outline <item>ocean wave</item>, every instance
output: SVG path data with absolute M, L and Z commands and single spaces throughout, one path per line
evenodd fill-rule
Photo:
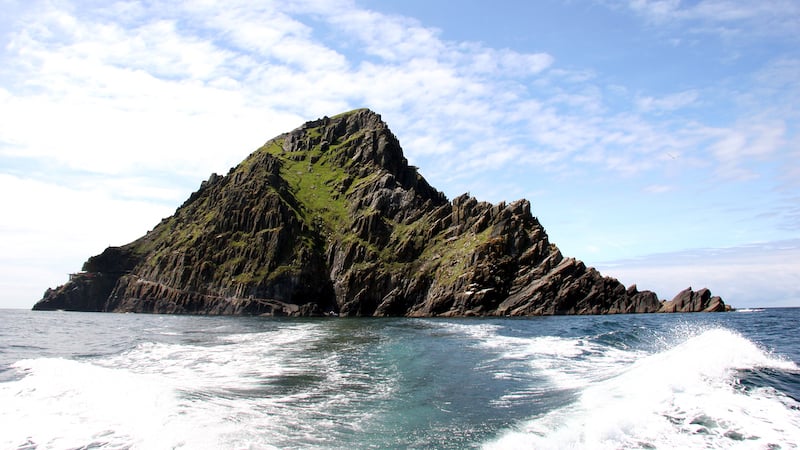
M 796 401 L 773 389 L 761 388 L 746 390 L 739 388 L 740 371 L 767 368 L 783 371 L 798 371 L 795 363 L 772 355 L 737 333 L 727 329 L 716 328 L 703 331 L 693 330 L 683 342 L 635 361 L 615 376 L 588 384 L 573 403 L 538 417 L 486 444 L 486 448 L 583 448 L 590 449 L 615 448 L 793 448 L 800 433 L 800 412 Z
M 223 336 L 204 345 L 146 342 L 118 355 L 90 360 L 43 358 L 18 361 L 11 367 L 21 378 L 0 385 L 0 448 L 68 448 L 149 449 L 190 448 L 194 449 L 247 448 L 326 447 L 359 429 L 372 413 L 363 405 L 391 396 L 393 381 L 390 374 L 367 367 L 353 367 L 347 353 L 357 350 L 349 347 L 333 348 L 323 353 L 310 351 L 315 346 L 325 345 L 326 335 L 313 326 L 282 326 L 266 332 Z
M 207 319 L 131 316 L 137 322 L 115 335 L 119 350 L 85 357 L 88 341 L 96 347 L 110 341 L 108 331 L 97 334 L 74 333 L 68 347 L 54 339 L 63 359 L 34 350 L 4 365 L 0 378 L 0 448 L 25 449 L 107 448 L 111 449 L 222 448 L 467 448 L 484 444 L 491 448 L 769 448 L 793 448 L 800 433 L 799 379 L 791 316 L 768 311 L 761 315 L 683 316 L 663 315 L 472 320 L 392 319 L 356 320 Z M 117 316 L 92 315 L 104 331 L 121 319 Z M 169 322 L 179 334 L 172 336 L 160 323 Z M 747 337 L 730 330 L 737 325 Z
M 576 389 L 587 385 L 592 382 L 615 375 L 626 366 L 646 354 L 644 351 L 633 349 L 627 345 L 620 345 L 621 336 L 627 336 L 631 342 L 630 332 L 608 332 L 586 337 L 534 336 L 511 336 L 504 334 L 506 327 L 496 324 L 446 323 L 441 325 L 454 332 L 459 332 L 475 340 L 477 347 L 495 354 L 494 361 L 499 370 L 494 376 L 499 379 L 512 378 L 521 373 L 533 375 L 536 382 L 535 390 L 552 389 Z M 509 373 L 508 368 L 517 370 Z
M 0 436 L 0 448 L 95 448 L 124 449 L 133 447 L 146 448 L 163 448 L 185 446 L 208 448 L 209 437 L 202 428 L 196 430 L 180 417 L 179 401 L 171 385 L 158 376 L 134 374 L 124 370 L 100 367 L 89 363 L 55 358 L 22 360 L 14 364 L 14 368 L 26 374 L 21 380 L 0 385 L 0 422 L 4 429 Z

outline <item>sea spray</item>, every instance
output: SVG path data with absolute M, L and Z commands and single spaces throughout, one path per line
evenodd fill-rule
M 795 363 L 772 356 L 737 333 L 727 329 L 716 328 L 702 332 L 667 350 L 640 359 L 616 376 L 588 385 L 574 403 L 526 423 L 518 430 L 509 432 L 496 441 L 488 444 L 486 448 L 610 448 L 791 448 L 800 434 L 800 415 L 795 401 L 771 389 L 762 389 L 746 392 L 738 388 L 740 371 L 765 367 L 795 372 L 798 368 Z

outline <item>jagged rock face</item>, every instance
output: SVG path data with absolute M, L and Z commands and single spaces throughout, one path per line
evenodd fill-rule
M 712 296 L 711 292 L 705 288 L 695 292 L 689 287 L 678 294 L 670 301 L 663 302 L 660 312 L 674 313 L 677 312 L 722 312 L 730 310 L 730 309 L 719 296 Z
M 463 195 L 449 202 L 442 193 L 431 187 L 414 167 L 408 165 L 397 140 L 377 113 L 367 110 L 356 111 L 311 122 L 267 142 L 224 177 L 213 174 L 178 210 L 141 238 L 122 247 L 113 247 L 86 262 L 83 272 L 56 290 L 48 290 L 35 308 L 197 314 L 246 314 L 382 316 L 435 316 L 639 313 L 667 310 L 652 292 L 628 288 L 574 259 L 563 257 L 534 216 L 527 200 L 494 205 Z M 709 310 L 708 301 L 690 298 L 673 309 Z

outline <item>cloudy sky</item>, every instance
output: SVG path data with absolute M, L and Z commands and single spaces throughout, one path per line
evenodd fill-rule
M 633 0 L 447 1 L 425 0 L 138 1 L 0 0 L 0 307 L 27 308 L 106 246 L 130 243 L 173 212 L 212 172 L 225 173 L 268 139 L 316 118 L 366 106 L 380 113 L 398 137 L 410 162 L 451 199 L 465 191 L 491 203 L 526 198 L 563 254 L 578 257 L 602 272 L 669 298 L 685 286 L 708 287 L 735 306 L 800 306 L 800 4 L 795 0 Z

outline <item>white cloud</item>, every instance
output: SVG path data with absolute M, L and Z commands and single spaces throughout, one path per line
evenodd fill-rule
M 697 101 L 699 95 L 696 90 L 690 90 L 657 98 L 650 96 L 641 97 L 637 99 L 637 105 L 639 109 L 646 112 L 657 111 L 672 111 L 690 106 Z
M 747 163 L 756 160 L 761 160 L 777 152 L 784 147 L 786 130 L 785 124 L 780 120 L 774 120 L 770 122 L 754 122 L 740 124 L 736 127 L 717 130 L 715 142 L 711 144 L 709 150 L 716 160 L 718 165 L 715 171 L 720 177 L 735 179 L 747 179 L 759 176 L 756 172 L 747 167 Z
M 676 190 L 674 186 L 659 184 L 655 184 L 653 185 L 649 185 L 644 188 L 645 192 L 653 194 L 662 194 Z
M 614 276 L 627 285 L 636 283 L 639 288 L 653 290 L 663 298 L 670 299 L 681 290 L 691 286 L 695 289 L 707 287 L 716 295 L 721 295 L 725 301 L 735 307 L 761 307 L 796 306 L 800 301 L 800 240 L 791 240 L 720 249 L 704 249 L 646 256 L 635 259 L 595 264 L 604 275 Z
M 701 107 L 707 90 L 695 87 L 670 94 L 643 92 L 634 97 L 626 86 L 606 86 L 594 70 L 560 68 L 554 55 L 493 48 L 483 43 L 446 41 L 441 32 L 414 19 L 361 8 L 351 1 L 252 2 L 235 0 L 222 5 L 209 1 L 143 3 L 121 2 L 94 5 L 45 2 L 29 5 L 7 31 L 9 40 L 0 57 L 0 159 L 23 160 L 46 166 L 34 181 L 14 178 L 16 189 L 33 182 L 32 196 L 43 210 L 61 208 L 54 203 L 80 195 L 107 206 L 115 199 L 148 199 L 149 205 L 136 203 L 142 222 L 152 225 L 160 218 L 151 213 L 169 202 L 180 203 L 183 193 L 213 172 L 224 172 L 267 139 L 314 118 L 366 105 L 381 113 L 401 140 L 412 164 L 419 164 L 436 187 L 446 190 L 491 170 L 516 170 L 570 177 L 611 177 L 714 169 L 731 179 L 754 175 L 750 163 L 775 154 L 791 142 L 791 121 L 770 120 L 764 108 L 776 108 L 778 93 L 795 99 L 800 89 L 791 80 L 798 66 L 792 58 L 773 65 L 760 76 L 771 101 L 760 101 L 760 91 L 746 98 L 754 117 L 740 117 L 736 123 L 709 125 L 675 116 L 683 107 Z M 712 1 L 691 8 L 679 2 L 633 2 L 639 12 L 677 21 L 687 13 L 712 15 Z M 75 180 L 75 173 L 89 174 L 104 196 Z M 44 228 L 31 228 L 36 236 L 19 242 L 53 242 Z M 93 229 L 109 224 L 85 216 L 81 226 Z M 191 183 L 157 181 L 165 171 Z M 668 183 L 651 182 L 648 191 L 666 193 Z M 785 99 L 780 110 L 796 114 L 796 107 Z M 782 73 L 782 85 L 766 83 Z M 38 188 L 54 195 L 37 194 Z M 19 256 L 27 250 L 16 246 Z
M 99 25 L 91 21 L 80 22 L 64 13 L 53 12 L 45 18 L 48 31 L 43 35 L 23 30 L 15 41 L 14 48 L 20 57 L 33 66 L 31 71 L 17 74 L 24 88 L 5 94 L 6 100 L 0 108 L 0 116 L 7 126 L 1 134 L 4 141 L 26 145 L 4 151 L 21 153 L 25 156 L 50 158 L 70 167 L 99 172 L 114 173 L 132 168 L 171 166 L 178 170 L 201 173 L 199 167 L 218 166 L 241 158 L 223 157 L 219 151 L 229 145 L 243 153 L 263 140 L 262 127 L 253 121 L 276 115 L 268 110 L 257 112 L 242 91 L 208 86 L 204 83 L 210 77 L 229 79 L 228 69 L 221 69 L 231 57 L 229 52 L 215 48 L 207 42 L 179 35 L 172 24 L 161 20 L 130 30 L 111 25 Z M 49 33 L 58 33 L 60 41 L 53 44 L 46 39 Z
M 447 44 L 438 38 L 439 30 L 422 26 L 416 19 L 399 16 L 389 16 L 373 11 L 351 7 L 333 13 L 327 16 L 327 20 L 342 30 L 357 38 L 369 55 L 378 57 L 382 60 L 392 63 L 397 63 L 420 58 L 437 59 L 444 53 L 448 52 Z
M 631 10 L 656 22 L 679 21 L 694 21 L 707 24 L 704 31 L 713 31 L 728 30 L 723 26 L 736 26 L 737 24 L 748 23 L 749 27 L 739 27 L 736 31 L 751 34 L 795 33 L 800 25 L 800 5 L 792 0 L 764 0 L 756 2 L 743 2 L 735 0 L 702 0 L 695 2 L 683 2 L 679 0 L 629 0 L 628 5 Z M 700 32 L 704 28 L 695 28 Z
M 7 193 L 0 200 L 0 208 L 4 213 L 0 222 L 4 252 L 23 255 L 27 250 L 45 256 L 52 248 L 53 239 L 40 239 L 45 235 L 56 235 L 61 237 L 56 240 L 59 246 L 86 252 L 90 248 L 104 248 L 103 244 L 120 245 L 137 238 L 153 226 L 152 217 L 165 217 L 174 211 L 174 207 L 156 205 L 149 202 L 113 198 L 104 185 L 88 185 L 79 189 L 60 186 L 50 183 L 0 174 L 0 191 Z M 127 241 L 118 242 L 119 236 Z
M 644 14 L 653 18 L 662 20 L 674 17 L 678 12 L 680 4 L 680 0 L 630 0 L 629 3 L 630 8 L 640 13 Z
M 460 46 L 470 56 L 472 69 L 476 74 L 509 77 L 530 76 L 538 74 L 549 68 L 554 62 L 554 58 L 550 55 L 545 53 L 529 54 L 523 54 L 508 49 L 496 50 L 473 44 Z M 474 50 L 469 48 L 474 46 Z
M 336 9 L 317 2 L 299 2 L 285 6 L 267 3 L 258 8 L 241 2 L 220 8 L 211 3 L 189 3 L 183 11 L 176 3 L 161 16 L 145 10 L 133 24 L 99 22 L 89 12 L 78 17 L 58 10 L 17 35 L 15 50 L 32 58 L 29 85 L 37 87 L 39 96 L 14 93 L 3 116 L 15 125 L 1 140 L 27 143 L 27 147 L 16 150 L 30 156 L 52 157 L 69 166 L 113 174 L 123 167 L 175 166 L 199 176 L 210 166 L 217 170 L 236 161 L 257 142 L 308 119 L 359 106 L 369 106 L 380 111 L 409 142 L 453 142 L 419 149 L 406 145 L 410 159 L 477 147 L 480 159 L 502 165 L 526 147 L 531 157 L 521 156 L 521 161 L 551 161 L 551 169 L 568 163 L 604 164 L 606 169 L 629 175 L 653 169 L 666 153 L 675 154 L 695 144 L 693 137 L 667 123 L 647 122 L 630 115 L 608 115 L 601 90 L 586 73 L 576 79 L 562 69 L 547 75 L 555 60 L 546 53 L 525 54 L 506 49 L 497 50 L 475 43 L 441 41 L 439 33 L 412 19 L 360 9 L 345 1 Z M 289 14 L 300 10 L 336 27 L 343 47 L 361 45 L 372 58 L 349 57 L 315 39 L 314 30 Z M 686 91 L 660 98 L 645 96 L 638 100 L 643 109 L 675 110 L 696 100 L 697 91 Z M 67 155 L 57 150 L 66 142 L 80 145 Z M 190 14 L 192 26 L 178 25 L 181 14 Z M 37 123 L 47 123 L 53 133 L 40 134 Z M 480 164 L 464 161 L 463 170 L 479 170 Z M 239 154 L 223 157 L 220 148 L 238 149 Z M 43 30 L 59 34 L 58 43 L 52 43 Z M 526 133 L 507 132 L 509 121 Z M 449 160 L 433 164 L 454 169 Z M 525 85 L 525 77 L 537 77 L 533 85 Z M 134 123 L 142 132 L 125 130 Z M 720 142 L 720 150 L 731 146 Z
M 68 188 L 49 183 L 0 174 L 0 191 L 5 193 L 0 199 L 0 247 L 3 251 L 0 261 L 0 287 L 0 307 L 30 307 L 42 294 L 46 288 L 65 282 L 67 273 L 80 270 L 82 264 L 89 256 L 100 253 L 108 245 L 122 245 L 142 235 L 155 224 L 154 218 L 169 216 L 175 209 L 145 201 L 113 198 L 103 186 L 87 186 L 80 189 Z

